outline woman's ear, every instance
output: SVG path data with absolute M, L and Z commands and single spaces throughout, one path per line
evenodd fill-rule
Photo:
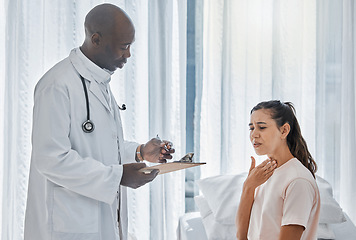
M 290 127 L 289 123 L 285 123 L 280 129 L 281 135 L 282 133 L 281 137 L 282 139 L 286 139 L 290 131 Z

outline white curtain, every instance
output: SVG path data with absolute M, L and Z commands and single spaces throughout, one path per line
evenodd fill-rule
M 27 182 L 30 159 L 33 94 L 34 86 L 41 76 L 58 61 L 68 56 L 71 49 L 81 45 L 84 39 L 83 25 L 85 16 L 90 9 L 96 5 L 105 2 L 98 0 L 45 1 L 39 0 L 28 1 L 14 0 L 0 0 L 0 29 L 4 33 L 4 40 L 0 46 L 0 161 L 0 193 L 1 213 L 0 236 L 5 240 L 23 239 L 23 228 L 27 189 Z M 136 40 L 132 47 L 132 56 L 123 70 L 119 70 L 114 74 L 111 85 L 118 103 L 126 103 L 128 109 L 122 112 L 125 138 L 143 143 L 159 134 L 161 138 L 172 140 L 177 151 L 174 157 L 179 158 L 185 151 L 185 111 L 186 1 L 167 0 L 117 0 L 110 2 L 123 8 L 131 16 L 136 28 Z M 154 182 L 139 189 L 129 191 L 129 231 L 132 237 L 138 239 L 175 239 L 179 216 L 184 213 L 184 171 L 158 176 Z
M 135 16 L 134 20 L 136 28 L 136 39 L 132 53 L 135 58 L 128 61 L 126 68 L 125 83 L 125 88 L 118 86 L 118 91 L 123 95 L 128 107 L 132 106 L 133 110 L 122 114 L 124 125 L 128 127 L 124 129 L 125 136 L 129 139 L 134 139 L 144 142 L 158 134 L 162 138 L 172 140 L 176 149 L 175 158 L 181 157 L 185 151 L 185 78 L 186 56 L 186 1 L 172 0 L 173 1 L 153 0 L 149 1 L 141 1 L 141 5 L 146 5 L 147 9 L 127 1 L 127 11 L 130 16 Z M 179 216 L 183 215 L 185 210 L 184 199 L 184 170 L 159 176 L 149 185 L 136 190 L 129 191 L 129 209 L 130 217 L 129 232 L 139 240 L 152 239 L 175 239 Z
M 291 101 L 295 104 L 305 137 L 309 140 L 309 147 L 313 153 L 314 148 L 313 143 L 314 131 L 307 131 L 307 125 L 314 125 L 315 92 L 315 28 L 316 6 L 315 1 L 284 1 L 262 0 L 244 1 L 213 0 L 215 1 L 204 1 L 203 6 L 204 11 L 203 26 L 202 61 L 203 69 L 202 76 L 198 76 L 196 80 L 202 82 L 200 97 L 196 100 L 200 108 L 200 131 L 196 134 L 197 150 L 200 156 L 200 161 L 207 161 L 207 165 L 201 168 L 203 177 L 222 173 L 246 171 L 250 165 L 249 156 L 254 153 L 249 143 L 248 132 L 249 113 L 252 107 L 262 100 L 279 99 L 286 101 Z M 214 152 L 208 150 L 213 148 Z
M 317 159 L 319 164 L 320 169 L 319 174 L 323 176 L 333 184 L 334 188 L 334 192 L 341 205 L 355 223 L 356 221 L 356 207 L 354 203 L 356 196 L 356 191 L 354 185 L 356 181 L 356 98 L 355 69 L 356 65 L 356 37 L 356 6 L 353 0 L 335 1 L 330 0 L 326 1 L 318 0 L 317 23 L 317 42 L 318 46 L 317 51 L 317 107 L 316 111 L 318 124 L 316 128 Z
M 355 115 L 355 1 L 293 0 L 288 1 L 280 0 L 198 0 L 197 6 L 201 8 L 202 15 L 198 14 L 196 20 L 202 31 L 197 43 L 197 65 L 202 67 L 201 71 L 197 70 L 197 89 L 195 129 L 195 150 L 200 162 L 208 162 L 201 169 L 201 178 L 221 174 L 237 173 L 248 171 L 251 156 L 255 155 L 249 141 L 248 123 L 251 108 L 261 101 L 275 99 L 294 102 L 303 135 L 307 142 L 310 151 L 319 165 L 319 175 L 326 178 L 333 186 L 336 198 L 352 220 L 356 221 L 356 208 L 352 203 L 356 193 L 354 186 L 356 173 L 355 148 L 356 144 Z
M 5 80 L 3 76 L 3 74 L 5 71 L 5 41 L 1 41 L 0 46 L 0 81 L 0 143 L 1 141 L 0 148 L 0 202 L 0 207 L 2 210 L 3 197 L 3 193 L 2 189 L 3 183 L 4 170 L 3 165 L 4 167 L 4 143 L 3 145 L 4 137 L 4 119 L 5 95 Z M 4 7 L 0 7 L 0 31 L 4 33 L 5 33 L 5 9 Z M 2 227 L 3 214 L 1 214 L 0 217 L 0 235 L 1 237 Z M 3 2 L 1 1 L 0 0 L 1 6 L 3 6 Z

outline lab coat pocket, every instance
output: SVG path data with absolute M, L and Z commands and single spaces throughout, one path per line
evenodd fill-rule
M 53 212 L 53 230 L 57 232 L 72 233 L 94 233 L 98 232 L 98 201 L 88 198 L 66 189 L 62 187 L 54 187 Z

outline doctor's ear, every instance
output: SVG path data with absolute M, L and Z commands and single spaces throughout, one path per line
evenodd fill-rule
M 96 47 L 99 47 L 101 40 L 102 37 L 100 33 L 98 32 L 94 32 L 96 33 L 92 34 L 91 39 L 92 44 Z
M 282 140 L 283 139 L 287 138 L 288 135 L 291 129 L 290 130 L 290 126 L 289 123 L 285 123 L 281 128 L 280 126 L 280 131 L 282 135 L 281 136 Z

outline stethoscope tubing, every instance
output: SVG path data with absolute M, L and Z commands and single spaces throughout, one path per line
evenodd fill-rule
M 82 127 L 83 131 L 87 133 L 91 133 L 94 129 L 94 124 L 90 119 L 90 115 L 89 98 L 88 93 L 84 78 L 80 75 L 80 78 L 83 86 L 86 102 L 87 116 L 87 120 L 83 122 Z M 126 105 L 124 104 L 123 103 L 121 107 L 119 106 L 117 107 L 121 110 L 126 110 Z
M 80 76 L 82 84 L 83 84 L 84 93 L 85 93 L 86 102 L 87 116 L 87 120 L 90 120 L 90 114 L 89 99 L 87 89 L 84 78 L 81 76 Z
M 81 80 L 83 87 L 85 95 L 86 102 L 87 116 L 87 120 L 83 122 L 82 126 L 82 130 L 86 133 L 90 133 L 94 131 L 94 124 L 90 119 L 90 114 L 89 99 L 87 89 L 84 78 L 80 75 Z

